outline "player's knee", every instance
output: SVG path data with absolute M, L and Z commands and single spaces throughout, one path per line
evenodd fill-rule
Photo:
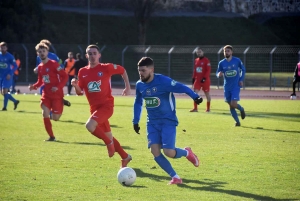
M 171 149 L 163 149 L 164 154 L 168 157 L 173 158 L 174 158 L 176 154 L 175 150 Z
M 96 128 L 92 123 L 88 122 L 85 124 L 87 130 L 92 133 L 93 132 L 94 132 Z

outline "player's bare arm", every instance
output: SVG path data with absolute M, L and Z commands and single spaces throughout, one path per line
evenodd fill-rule
M 77 95 L 83 95 L 82 89 L 78 86 L 78 80 L 75 78 L 74 77 L 71 81 L 71 84 L 75 89 Z
M 239 81 L 240 88 L 241 87 L 243 87 L 243 81 Z
M 6 80 L 10 80 L 11 76 L 12 75 L 8 74 L 7 73 Z
M 218 77 L 222 77 L 223 75 L 224 74 L 220 71 L 218 74 Z
M 35 67 L 33 71 L 34 71 L 35 75 L 36 74 L 38 73 L 38 67 Z
M 31 83 L 28 87 L 29 90 L 31 91 L 35 89 L 33 85 Z
M 126 69 L 122 75 L 122 77 L 125 83 L 125 88 L 122 93 L 122 96 L 130 95 L 131 93 L 130 85 L 128 75 L 126 71 Z

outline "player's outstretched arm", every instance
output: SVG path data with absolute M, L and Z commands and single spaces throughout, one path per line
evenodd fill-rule
M 136 88 L 136 94 L 133 110 L 134 110 L 133 113 L 134 114 L 133 121 L 133 127 L 136 133 L 139 134 L 140 134 L 139 132 L 140 128 L 139 125 L 139 121 L 141 116 L 143 103 L 142 94 L 139 92 L 138 87 L 137 85 Z
M 121 75 L 124 81 L 125 85 L 125 89 L 123 91 L 122 96 L 130 95 L 131 93 L 130 85 L 128 75 L 126 71 L 126 69 L 122 75 Z

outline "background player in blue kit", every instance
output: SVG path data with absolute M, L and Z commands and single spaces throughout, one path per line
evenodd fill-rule
M 1 93 L 4 97 L 4 105 L 2 109 L 2 111 L 7 111 L 7 108 L 8 100 L 10 100 L 15 103 L 14 104 L 14 110 L 16 109 L 18 104 L 19 104 L 19 101 L 13 98 L 13 96 L 9 93 L 8 92 L 12 84 L 13 79 L 13 75 L 15 71 L 18 67 L 14 58 L 13 55 L 8 52 L 7 51 L 7 43 L 5 42 L 1 42 L 0 45 L 1 50 L 0 57 L 0 83 Z M 13 66 L 13 68 L 10 67 Z
M 243 87 L 243 82 L 245 75 L 246 70 L 242 62 L 239 58 L 235 57 L 232 56 L 233 50 L 232 46 L 228 45 L 226 45 L 223 49 L 225 58 L 219 62 L 217 71 L 216 73 L 217 77 L 220 77 L 224 75 L 224 96 L 225 100 L 229 105 L 231 114 L 235 121 L 235 126 L 239 126 L 241 125 L 236 111 L 235 109 L 239 110 L 241 114 L 241 118 L 244 119 L 246 115 L 244 109 L 241 105 L 237 104 L 240 99 L 239 95 L 240 93 L 240 88 Z
M 168 184 L 181 184 L 182 180 L 176 173 L 170 163 L 161 152 L 162 148 L 165 155 L 171 158 L 177 158 L 186 157 L 195 167 L 199 167 L 199 161 L 196 155 L 192 151 L 190 147 L 187 147 L 183 149 L 175 147 L 176 137 L 176 127 L 178 124 L 178 120 L 176 116 L 176 110 L 174 93 L 185 93 L 191 97 L 199 105 L 203 100 L 201 97 L 186 86 L 166 76 L 154 73 L 154 65 L 153 60 L 149 57 L 143 57 L 138 63 L 138 70 L 140 79 L 136 84 L 136 96 L 134 104 L 134 114 L 133 123 L 135 132 L 139 134 L 139 123 L 144 98 L 148 115 L 147 118 L 147 129 L 148 147 L 153 155 L 156 162 L 166 173 L 170 175 L 172 179 Z

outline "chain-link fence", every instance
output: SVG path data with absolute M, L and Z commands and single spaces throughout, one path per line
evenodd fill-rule
M 169 76 L 176 80 L 187 84 L 191 84 L 192 73 L 196 48 L 200 47 L 211 62 L 211 83 L 218 87 L 223 85 L 223 80 L 216 77 L 215 74 L 219 61 L 224 58 L 223 54 L 222 45 L 206 46 L 197 45 L 193 46 L 153 46 L 149 45 L 143 46 L 104 45 L 100 47 L 102 53 L 101 62 L 108 63 L 115 63 L 123 65 L 127 71 L 131 82 L 136 82 L 139 78 L 137 70 L 137 64 L 141 57 L 148 56 L 154 59 L 155 65 L 155 72 Z M 278 87 L 287 89 L 291 87 L 293 74 L 296 65 L 300 59 L 300 46 L 234 46 L 234 56 L 238 57 L 243 61 L 246 68 L 245 88 L 254 87 L 263 87 L 271 89 Z M 18 53 L 22 64 L 22 70 L 19 77 L 19 83 L 25 84 L 35 82 L 37 77 L 33 72 L 36 62 L 36 57 L 35 44 L 8 44 L 9 52 L 14 52 Z M 67 57 L 68 52 L 72 51 L 74 54 L 78 53 L 85 54 L 86 45 L 80 44 L 53 44 L 50 50 L 58 55 L 64 61 Z M 122 80 L 120 76 L 113 76 L 112 81 L 117 82 Z

